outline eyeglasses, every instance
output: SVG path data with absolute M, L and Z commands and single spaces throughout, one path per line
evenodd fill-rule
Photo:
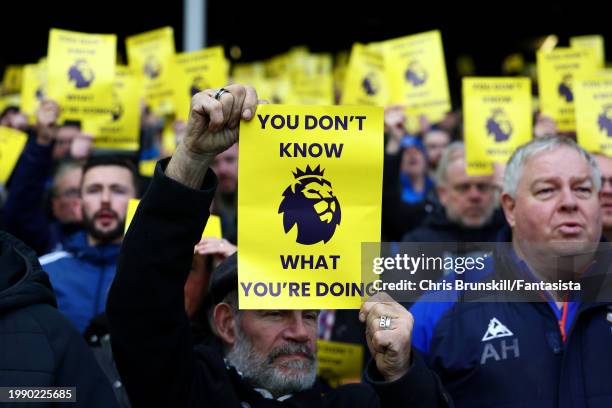
M 54 192 L 53 196 L 59 198 L 67 198 L 65 199 L 79 198 L 80 196 L 80 192 L 78 188 L 69 188 L 64 191 L 60 192 Z
M 606 184 L 607 182 L 611 188 L 612 186 L 612 177 L 603 177 L 602 175 L 601 180 L 601 188 L 604 188 Z
M 457 193 L 464 194 L 471 190 L 472 187 L 476 187 L 477 191 L 481 193 L 489 193 L 497 187 L 493 184 L 489 183 L 464 183 L 458 184 L 453 186 L 453 188 Z

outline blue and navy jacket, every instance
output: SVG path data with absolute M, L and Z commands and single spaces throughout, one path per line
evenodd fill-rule
M 85 230 L 71 236 L 61 251 L 52 252 L 40 258 L 40 263 L 48 274 L 56 296 L 59 310 L 71 321 L 80 332 L 84 332 L 92 318 L 104 312 L 107 295 L 116 271 L 116 263 L 119 252 L 120 245 L 114 244 L 92 246 L 88 244 Z
M 612 407 L 612 305 L 610 293 L 612 275 L 604 273 L 590 279 L 581 279 L 583 291 L 596 290 L 601 301 L 588 303 L 570 297 L 564 316 L 552 300 L 537 302 L 458 302 L 463 293 L 449 292 L 444 302 L 432 302 L 434 293 L 427 294 L 410 309 L 415 321 L 412 340 L 413 346 L 421 352 L 428 366 L 438 374 L 445 388 L 451 395 L 457 407 L 590 407 Z M 530 273 L 525 263 L 506 254 L 490 258 L 483 273 L 477 280 L 484 280 L 519 274 Z M 612 257 L 608 255 L 596 261 L 592 268 L 610 268 Z

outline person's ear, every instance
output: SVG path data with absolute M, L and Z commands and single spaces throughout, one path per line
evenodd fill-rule
M 515 211 L 516 202 L 514 198 L 507 193 L 503 193 L 501 197 L 501 202 L 505 217 L 507 221 L 511 228 L 514 228 L 516 222 L 515 218 L 514 209 Z
M 224 303 L 220 303 L 215 306 L 213 313 L 213 319 L 216 331 L 223 342 L 230 347 L 233 346 L 236 341 L 236 317 L 230 305 Z

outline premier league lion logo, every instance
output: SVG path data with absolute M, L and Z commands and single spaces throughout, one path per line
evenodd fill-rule
M 369 72 L 364 78 L 362 82 L 362 86 L 367 95 L 374 95 L 379 91 L 380 85 L 377 77 L 375 73 L 373 72 Z
M 570 74 L 566 74 L 568 75 L 563 76 L 562 81 L 559 85 L 558 90 L 559 95 L 564 98 L 566 102 L 572 102 L 574 97 L 573 98 L 572 85 L 572 77 Z
M 333 192 L 331 183 L 324 178 L 324 170 L 318 166 L 312 170 L 308 165 L 304 172 L 298 168 L 293 174 L 296 181 L 283 192 L 283 200 L 280 205 L 278 212 L 283 214 L 283 225 L 286 234 L 297 224 L 297 234 L 296 242 L 305 245 L 311 245 L 322 241 L 326 243 L 332 238 L 341 219 L 341 211 L 339 202 Z
M 494 136 L 496 142 L 500 142 L 507 141 L 511 137 L 513 130 L 512 124 L 503 109 L 494 109 L 491 116 L 488 118 L 486 123 L 487 133 L 490 136 Z
M 194 78 L 190 88 L 190 94 L 192 97 L 196 94 L 200 92 L 205 89 L 210 88 L 210 87 L 203 77 L 198 75 Z
M 153 56 L 148 56 L 145 62 L 144 67 L 144 74 L 151 79 L 157 78 L 161 73 L 162 67 L 160 62 Z
M 427 80 L 428 74 L 424 67 L 417 61 L 410 62 L 406 71 L 405 76 L 406 80 L 416 87 L 423 85 Z
M 600 131 L 605 132 L 608 137 L 612 137 L 612 103 L 603 107 L 603 111 L 598 117 L 598 123 Z
M 89 87 L 93 81 L 95 77 L 94 73 L 92 69 L 89 65 L 87 61 L 83 59 L 78 59 L 80 60 L 76 60 L 74 64 L 70 66 L 68 74 L 69 82 L 73 82 L 76 88 L 80 89 Z

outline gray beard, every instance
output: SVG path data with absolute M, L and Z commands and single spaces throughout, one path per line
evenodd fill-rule
M 298 343 L 290 343 L 273 350 L 268 356 L 263 356 L 255 351 L 249 338 L 237 327 L 236 337 L 237 341 L 231 350 L 226 353 L 226 359 L 242 376 L 249 383 L 256 388 L 262 388 L 267 390 L 276 398 L 285 395 L 303 391 L 312 387 L 316 379 L 317 365 L 316 355 L 312 354 L 312 360 L 288 361 L 282 363 L 282 367 L 292 369 L 292 373 L 284 372 L 273 365 L 274 359 L 280 355 L 298 352 L 310 353 L 306 345 Z

